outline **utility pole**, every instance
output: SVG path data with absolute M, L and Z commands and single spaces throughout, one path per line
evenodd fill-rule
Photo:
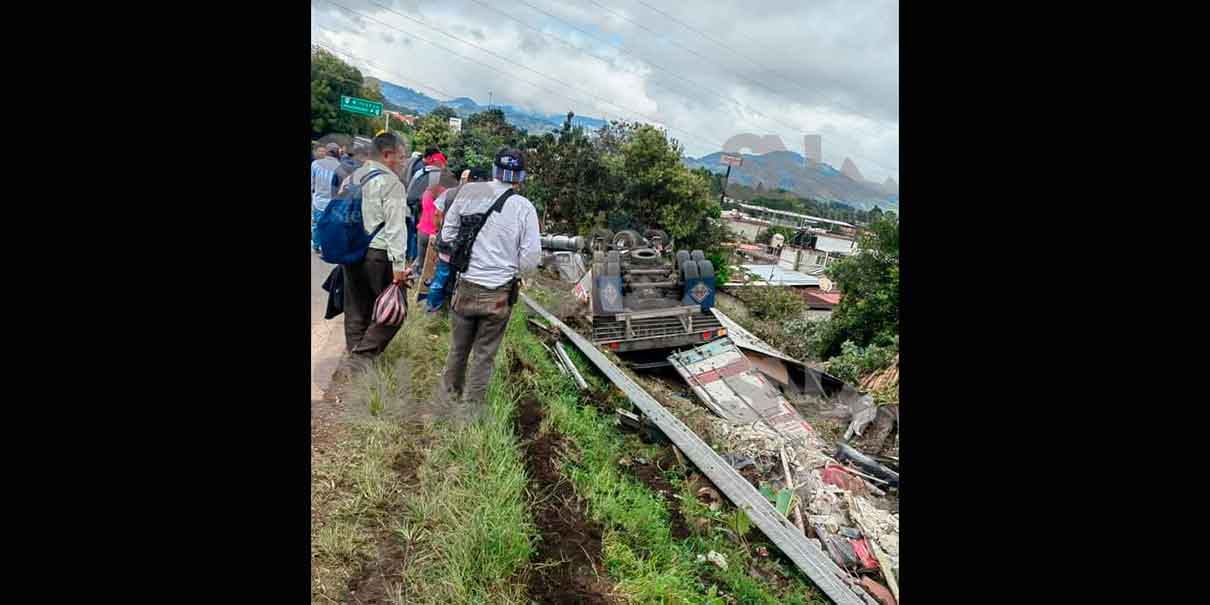
M 493 94 L 491 90 L 489 90 L 489 107 L 488 105 L 489 111 L 492 107 L 492 94 Z
M 726 191 L 726 187 L 729 179 L 729 175 L 732 167 L 731 165 L 727 165 L 726 173 L 723 182 L 722 191 L 720 195 L 720 206 L 724 202 Z

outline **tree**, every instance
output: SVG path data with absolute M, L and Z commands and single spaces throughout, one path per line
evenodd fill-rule
M 526 147 L 536 149 L 527 159 L 530 182 L 527 187 L 527 195 L 535 204 L 542 219 L 543 226 L 550 232 L 572 232 L 586 235 L 596 226 L 606 210 L 616 205 L 619 186 L 617 173 L 612 170 L 601 148 L 588 139 L 581 126 L 571 126 L 575 113 L 569 112 L 561 129 L 557 134 L 549 133 L 541 137 L 530 137 Z
M 706 241 L 696 232 L 709 227 L 708 219 L 718 219 L 720 215 L 718 201 L 711 198 L 707 179 L 688 170 L 681 161 L 681 147 L 674 141 L 670 142 L 664 133 L 652 126 L 644 124 L 635 129 L 628 142 L 622 145 L 621 172 L 623 183 L 618 209 L 632 217 L 638 229 L 659 228 L 665 231 L 674 239 L 706 247 L 717 242 Z
M 456 134 L 449 125 L 448 120 L 454 111 L 447 107 L 441 106 L 417 121 L 416 133 L 413 140 L 413 149 L 421 151 L 430 146 L 435 146 L 443 150 L 449 147 L 455 139 Z
M 459 173 L 464 169 L 490 167 L 496 152 L 504 146 L 519 147 L 526 137 L 525 131 L 519 130 L 507 122 L 502 110 L 495 109 L 471 114 L 463 122 L 462 131 L 458 134 L 446 153 L 452 173 Z
M 364 78 L 359 71 L 322 48 L 312 46 L 311 57 L 311 117 L 312 139 L 331 133 L 340 133 L 356 135 L 372 135 L 383 127 L 383 119 L 366 117 L 340 110 L 340 96 L 358 97 L 383 102 L 383 97 L 377 80 Z
M 815 347 L 820 357 L 826 358 L 840 353 L 845 342 L 851 341 L 860 348 L 871 344 L 883 346 L 894 343 L 899 333 L 899 225 L 897 221 L 884 218 L 871 224 L 869 229 L 860 237 L 860 251 L 857 255 L 839 260 L 826 268 L 827 275 L 838 283 L 842 293 L 841 300 L 830 319 L 826 330 L 821 330 L 819 341 Z

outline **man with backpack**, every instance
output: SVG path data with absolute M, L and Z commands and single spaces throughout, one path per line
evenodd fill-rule
M 440 234 L 442 244 L 450 249 L 450 267 L 461 274 L 451 301 L 451 346 L 442 379 L 443 391 L 452 401 L 454 415 L 464 420 L 483 415 L 486 391 L 494 366 L 494 359 L 502 339 L 519 286 L 519 277 L 538 268 L 541 257 L 538 220 L 533 203 L 517 193 L 525 177 L 523 154 L 517 149 L 503 149 L 495 155 L 492 182 L 460 185 L 455 203 L 449 203 Z
M 339 152 L 339 146 L 334 143 L 329 143 L 321 154 L 317 154 L 318 159 L 313 161 L 311 165 L 312 221 L 311 243 L 312 249 L 317 253 L 321 252 L 315 228 L 318 221 L 328 203 L 336 193 L 340 183 L 336 172 L 340 165 L 338 158 Z
M 400 327 L 373 323 L 373 307 L 378 296 L 393 283 L 404 283 L 409 275 L 405 256 L 407 209 L 405 188 L 397 175 L 407 155 L 396 134 L 387 133 L 376 136 L 371 142 L 368 159 L 350 175 L 349 182 L 360 184 L 362 226 L 367 234 L 374 233 L 363 261 L 343 265 L 345 326 L 347 349 L 354 359 L 369 360 L 383 352 Z

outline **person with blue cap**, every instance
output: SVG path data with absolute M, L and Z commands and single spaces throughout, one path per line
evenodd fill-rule
M 441 389 L 451 405 L 454 418 L 467 421 L 482 417 L 486 409 L 485 395 L 494 367 L 494 360 L 502 340 L 520 284 L 520 277 L 536 270 L 541 260 L 538 218 L 533 203 L 518 193 L 525 179 L 524 155 L 518 149 L 504 148 L 495 155 L 491 182 L 471 182 L 461 185 L 455 199 L 448 201 L 440 236 L 441 247 L 449 251 L 451 269 L 460 272 L 451 301 L 451 345 L 443 374 Z

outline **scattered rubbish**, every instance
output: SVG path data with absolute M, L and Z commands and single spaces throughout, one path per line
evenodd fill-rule
M 631 459 L 624 456 L 618 459 L 618 464 L 622 466 L 627 467 L 631 466 L 633 463 Z
M 589 389 L 587 383 L 564 348 L 561 341 L 556 341 L 555 346 L 555 351 L 568 369 L 580 390 L 585 391 Z
M 844 467 L 837 465 L 828 464 L 821 472 L 822 480 L 827 484 L 832 485 L 859 495 L 865 493 L 866 484 L 862 479 L 852 474 Z
M 863 470 L 886 482 L 893 487 L 899 488 L 899 474 L 845 443 L 838 443 L 836 457 L 839 461 L 850 460 Z
M 733 424 L 765 423 L 784 441 L 806 442 L 808 435 L 808 428 L 801 416 L 789 403 L 778 389 L 758 371 L 727 336 L 684 352 L 671 354 L 668 359 L 676 370 L 687 382 L 696 396 L 710 409 Z
M 644 422 L 652 422 L 664 437 L 673 442 L 694 463 L 719 491 L 739 508 L 735 512 L 758 528 L 772 542 L 837 605 L 860 605 L 872 601 L 871 597 L 840 567 L 815 544 L 777 512 L 757 490 L 700 437 L 615 364 L 591 342 L 544 309 L 523 292 L 519 299 L 557 328 L 642 412 Z M 789 446 L 782 437 L 779 444 Z M 804 434 L 810 430 L 802 423 Z M 741 539 L 744 532 L 736 532 Z
M 873 596 L 877 601 L 879 605 L 897 605 L 897 600 L 887 588 L 869 576 L 866 576 L 861 579 L 861 586 Z
M 642 429 L 642 423 L 641 419 L 638 415 L 618 407 L 615 411 L 619 424 L 626 428 L 637 431 Z
M 721 455 L 724 460 L 736 470 L 741 470 L 750 466 L 755 466 L 755 461 L 752 457 L 730 453 L 726 453 Z
M 646 465 L 648 464 L 648 460 L 644 458 L 640 457 L 634 457 L 633 459 L 635 463 L 639 464 L 640 465 Z
M 838 536 L 821 523 L 814 525 L 817 536 L 825 546 L 825 550 L 836 564 L 843 569 L 850 570 L 857 569 L 860 563 L 852 546 L 847 539 Z
M 849 407 L 852 414 L 852 419 L 842 439 L 848 440 L 855 436 L 861 436 L 866 426 L 867 426 L 875 420 L 877 413 L 877 407 L 873 399 L 870 395 L 862 395 L 856 398 L 851 398 Z
M 787 490 L 793 493 L 794 485 L 794 481 L 788 465 L 786 451 L 783 446 L 780 451 L 781 455 L 781 462 L 787 486 Z M 805 531 L 800 504 L 796 501 L 794 505 L 795 519 L 795 524 L 800 531 Z
M 875 570 L 879 568 L 879 563 L 872 553 L 870 545 L 863 536 L 862 538 L 848 538 L 858 559 L 862 565 L 863 569 L 867 571 Z
M 728 567 L 727 561 L 725 555 L 712 550 L 707 554 L 706 559 L 720 568 L 725 571 Z
M 760 557 L 765 558 L 769 556 L 769 552 L 767 548 L 763 546 L 755 546 L 755 554 Z
M 718 511 L 722 505 L 722 497 L 716 490 L 708 486 L 699 489 L 696 494 L 698 498 L 704 500 L 711 511 Z
M 554 357 L 556 367 L 559 369 L 562 374 L 567 375 L 569 374 L 569 370 L 564 366 L 562 360 L 558 354 L 552 349 L 548 346 L 543 343 L 543 347 Z
M 838 533 L 847 538 L 854 539 L 859 539 L 863 537 L 863 535 L 859 529 L 848 527 L 841 526 Z

